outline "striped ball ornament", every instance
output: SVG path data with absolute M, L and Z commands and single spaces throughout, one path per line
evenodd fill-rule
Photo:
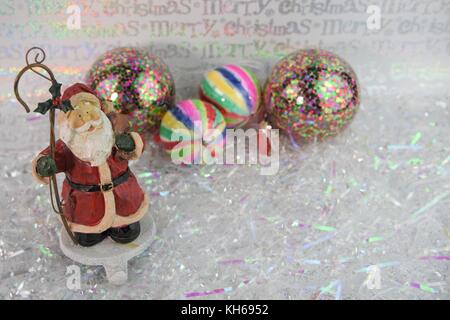
M 174 162 L 188 164 L 193 164 L 212 163 L 211 160 L 216 159 L 223 154 L 224 143 L 226 124 L 224 118 L 219 110 L 209 103 L 196 99 L 179 101 L 176 105 L 166 112 L 162 119 L 160 129 L 160 139 L 165 150 L 169 152 Z
M 228 64 L 207 72 L 201 81 L 199 90 L 201 99 L 209 102 L 216 106 L 222 113 L 225 119 L 228 128 L 232 128 L 241 127 L 246 124 L 250 117 L 258 111 L 260 104 L 261 97 L 258 81 L 254 73 L 246 68 L 235 65 Z

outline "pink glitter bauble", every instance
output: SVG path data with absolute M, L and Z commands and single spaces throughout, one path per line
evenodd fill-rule
M 98 58 L 89 71 L 86 78 L 86 83 L 95 90 L 102 99 L 112 101 L 115 108 L 122 113 L 130 115 L 133 127 L 143 131 L 144 129 L 157 130 L 163 115 L 174 104 L 175 88 L 173 77 L 168 67 L 160 58 L 140 49 L 132 48 L 118 48 L 107 52 Z
M 334 54 L 323 50 L 299 50 L 285 57 L 277 63 L 267 81 L 264 91 L 264 101 L 269 120 L 273 126 L 286 133 L 297 142 L 303 142 L 334 135 L 341 129 L 350 123 L 359 107 L 360 99 L 358 80 L 355 73 L 348 63 Z

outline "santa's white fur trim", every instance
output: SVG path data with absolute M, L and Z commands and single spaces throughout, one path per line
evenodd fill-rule
M 70 100 L 72 107 L 74 107 L 78 105 L 81 101 L 87 101 L 91 102 L 100 107 L 101 107 L 100 100 L 94 95 L 90 93 L 86 92 L 81 92 L 74 95 L 70 98 Z
M 144 199 L 140 207 L 134 214 L 127 216 L 122 216 L 116 215 L 113 223 L 112 227 L 119 227 L 133 223 L 138 221 L 147 213 L 149 206 L 149 199 L 147 194 L 144 194 Z
M 113 189 L 110 190 L 102 193 L 105 201 L 105 213 L 100 223 L 94 226 L 88 226 L 69 222 L 71 230 L 74 232 L 87 233 L 100 233 L 112 227 L 119 227 L 133 223 L 138 221 L 147 213 L 149 205 L 149 197 L 144 193 L 144 199 L 141 204 L 139 209 L 131 215 L 125 217 L 117 215 L 116 210 Z M 101 184 L 106 184 L 112 182 L 111 172 L 107 163 L 106 163 L 98 167 L 99 171 L 100 179 Z
M 88 233 L 100 233 L 110 228 L 113 223 L 116 212 L 114 195 L 112 189 L 102 193 L 104 198 L 105 208 L 104 216 L 99 223 L 93 226 L 88 226 L 69 222 L 70 227 L 73 232 Z M 103 165 L 98 166 L 100 181 L 101 184 L 108 184 L 112 182 L 111 172 L 108 165 L 106 161 Z

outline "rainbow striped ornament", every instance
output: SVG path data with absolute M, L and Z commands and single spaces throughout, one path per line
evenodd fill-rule
M 223 154 L 224 143 L 226 124 L 224 119 L 219 110 L 209 103 L 196 99 L 180 101 L 163 116 L 160 128 L 160 138 L 165 150 L 178 160 L 185 164 L 196 164 L 205 163 L 205 156 L 212 157 L 217 157 Z M 184 138 L 187 134 L 191 135 L 189 139 Z
M 260 89 L 257 78 L 252 71 L 240 66 L 228 64 L 207 72 L 201 81 L 199 90 L 201 99 L 209 102 L 216 106 L 222 113 L 225 119 L 228 128 L 242 127 L 249 119 L 253 115 L 258 111 L 260 104 Z

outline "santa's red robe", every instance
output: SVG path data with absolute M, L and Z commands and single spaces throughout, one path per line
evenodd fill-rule
M 148 209 L 149 203 L 148 197 L 140 187 L 134 175 L 130 172 L 128 179 L 110 190 L 106 191 L 90 192 L 82 191 L 72 188 L 65 178 L 62 190 L 63 210 L 72 231 L 84 233 L 100 233 L 111 227 L 121 227 L 138 221 L 144 216 Z M 74 155 L 62 140 L 57 140 L 55 151 L 55 160 L 58 173 L 64 172 L 67 178 L 76 184 L 89 185 L 102 185 L 110 183 L 128 170 L 128 161 L 118 156 L 117 149 L 113 146 L 111 154 L 105 163 L 99 166 L 91 166 L 89 162 L 82 161 Z M 137 159 L 142 153 L 144 145 L 142 138 L 139 134 L 132 132 L 131 134 L 136 146 L 132 159 Z M 33 175 L 42 182 L 48 181 L 36 174 L 36 162 L 41 157 L 50 154 L 50 147 L 41 152 L 33 162 Z

